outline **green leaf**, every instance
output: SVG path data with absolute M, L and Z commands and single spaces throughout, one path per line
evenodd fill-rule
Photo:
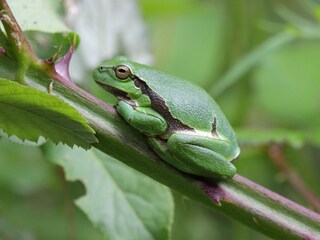
M 21 85 L 15 82 L 0 78 L 0 127 L 9 137 L 14 135 L 23 140 L 27 140 L 37 142 L 40 136 L 47 138 L 56 143 L 62 142 L 70 146 L 77 145 L 87 149 L 91 147 L 91 144 L 97 141 L 94 135 L 94 130 L 89 127 L 87 121 L 72 107 L 58 98 L 43 92 Z
M 79 183 L 73 184 L 66 184 L 62 180 L 61 175 L 56 166 L 46 160 L 41 148 L 15 144 L 4 139 L 0 139 L 0 240 L 44 239 L 48 240 L 63 239 L 70 239 L 85 240 L 89 239 L 102 240 L 102 234 L 92 227 L 85 215 L 73 206 L 71 197 L 83 191 L 83 187 Z M 74 230 L 73 234 L 65 230 L 70 224 Z M 66 217 L 66 211 L 71 214 Z
M 248 129 L 242 128 L 244 129 L 236 129 L 237 138 L 240 144 L 245 145 L 251 145 L 255 146 L 273 144 L 273 143 L 282 144 L 288 144 L 294 148 L 298 148 L 302 147 L 306 139 L 304 134 L 300 132 L 296 131 L 292 131 L 283 129 Z
M 108 239 L 145 239 L 143 240 L 153 239 L 164 240 L 169 238 L 173 216 L 173 201 L 171 193 L 169 189 L 146 176 L 130 168 L 105 154 L 95 151 L 84 151 L 80 149 L 70 151 L 69 149 L 59 147 L 54 149 L 49 156 L 54 162 L 62 166 L 65 172 L 67 180 L 72 181 L 80 180 L 84 184 L 87 194 L 75 201 L 76 203 L 87 215 L 94 225 L 100 229 Z
M 17 136 L 13 135 L 9 137 L 8 134 L 6 134 L 0 127 L 0 139 L 1 141 L 1 137 L 5 139 L 7 139 L 11 142 L 24 145 L 33 146 L 40 146 L 46 142 L 48 141 L 44 138 L 45 137 L 40 136 L 36 143 L 28 140 L 24 140 L 24 141 L 18 138 Z

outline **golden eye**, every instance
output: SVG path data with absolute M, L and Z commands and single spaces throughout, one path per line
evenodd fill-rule
M 131 75 L 131 71 L 130 71 L 129 67 L 128 67 L 124 65 L 120 65 L 116 67 L 115 70 L 115 76 L 116 74 L 117 78 L 122 79 L 122 80 L 127 78 Z

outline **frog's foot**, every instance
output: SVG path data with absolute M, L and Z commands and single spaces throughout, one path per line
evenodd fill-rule
M 167 146 L 169 151 L 175 160 L 168 162 L 180 170 L 189 173 L 202 176 L 220 179 L 224 179 L 231 178 L 235 174 L 236 170 L 235 166 L 230 162 L 233 158 L 232 149 L 229 143 L 225 141 L 208 137 L 199 136 L 192 134 L 180 133 L 176 133 L 171 135 L 167 142 Z
M 129 102 L 120 99 L 117 103 L 116 109 L 119 114 L 132 126 L 142 132 L 148 136 L 154 136 L 162 134 L 166 131 L 167 127 L 167 123 L 163 117 L 158 113 L 152 109 L 147 107 L 140 107 L 132 106 Z

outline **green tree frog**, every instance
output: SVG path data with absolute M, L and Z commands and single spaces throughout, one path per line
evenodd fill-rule
M 102 87 L 116 96 L 118 100 L 116 106 L 116 110 L 128 124 L 145 134 L 152 149 L 166 162 L 183 172 L 200 176 L 221 179 L 231 178 L 237 170 L 231 161 L 237 158 L 240 152 L 234 132 L 228 121 L 214 100 L 201 88 L 188 82 L 141 64 L 130 61 L 124 57 L 117 57 L 103 63 L 94 70 L 93 76 L 95 81 Z

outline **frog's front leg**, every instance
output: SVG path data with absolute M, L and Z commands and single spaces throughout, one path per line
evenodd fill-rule
M 145 134 L 149 136 L 156 136 L 162 134 L 166 131 L 168 126 L 166 121 L 159 113 L 148 107 L 139 107 L 133 106 L 127 102 L 123 100 L 119 100 L 116 107 L 117 111 L 125 120 L 127 122 L 132 126 Z
M 168 149 L 174 159 L 171 163 L 172 165 L 185 172 L 197 175 L 221 179 L 226 179 L 231 177 L 235 174 L 236 170 L 235 166 L 231 162 L 233 155 L 230 144 L 226 141 L 209 137 L 200 136 L 190 133 L 176 133 L 171 135 L 167 142 Z

